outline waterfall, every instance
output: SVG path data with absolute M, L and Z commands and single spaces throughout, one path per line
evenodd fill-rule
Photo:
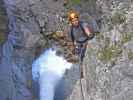
M 42 53 L 40 57 L 39 57 L 33 62 L 32 67 L 32 76 L 34 81 L 38 81 L 40 86 L 40 100 L 53 100 L 54 96 L 55 87 L 59 81 L 63 76 L 65 72 L 66 69 L 70 69 L 72 66 L 72 64 L 67 62 L 63 57 L 59 56 L 56 55 L 56 50 L 49 49 L 47 50 L 43 53 Z

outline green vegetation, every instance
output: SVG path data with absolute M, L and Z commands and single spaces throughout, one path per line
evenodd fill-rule
M 27 83 L 27 88 L 30 89 L 32 88 L 32 80 L 28 80 Z
M 113 58 L 114 58 L 120 55 L 122 51 L 119 46 L 115 45 L 111 45 L 111 47 L 109 44 L 107 45 L 101 49 L 98 53 L 98 58 L 103 61 L 111 61 L 112 59 Z
M 95 32 L 97 41 L 103 40 L 104 38 L 103 34 L 101 33 L 96 33 Z
M 1 33 L 0 31 L 0 44 L 2 44 L 4 42 L 5 38 L 4 33 Z
M 111 16 L 111 20 L 114 25 L 119 24 L 121 24 L 125 22 L 126 20 L 125 12 L 123 11 L 118 11 L 114 12 L 115 13 Z
M 98 51 L 97 54 L 98 59 L 102 61 L 107 62 L 114 60 L 112 59 L 119 57 L 122 52 L 121 46 L 124 45 L 122 44 L 132 40 L 133 38 L 133 32 L 130 32 L 122 34 L 122 38 L 120 44 L 114 44 L 114 45 L 110 43 L 110 39 L 109 38 L 105 38 L 102 33 L 100 33 L 96 34 L 96 38 L 98 42 L 102 42 L 101 41 L 105 42 L 105 46 L 101 48 L 102 49 Z M 130 50 L 128 53 L 128 57 L 131 61 L 133 58 L 133 50 Z
M 6 30 L 7 26 L 7 21 L 6 12 L 4 8 L 3 1 L 4 0 L 1 0 L 0 3 L 0 45 L 4 42 L 5 38 L 5 34 L 4 34 Z
M 122 35 L 122 41 L 121 39 L 122 44 L 132 40 L 133 36 L 133 32 L 128 32 L 130 33 L 126 33 Z
M 74 4 L 80 4 L 81 0 L 72 0 L 70 1 Z
M 129 50 L 128 55 L 129 60 L 133 60 L 133 50 Z

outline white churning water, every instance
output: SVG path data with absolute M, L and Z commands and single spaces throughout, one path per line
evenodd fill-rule
M 59 81 L 63 76 L 65 72 L 66 69 L 70 69 L 72 66 L 72 64 L 67 62 L 63 57 L 59 56 L 56 55 L 56 51 L 51 49 L 46 50 L 42 55 L 41 53 L 41 56 L 34 61 L 32 65 L 32 74 L 33 80 L 38 81 L 39 81 L 40 89 L 40 100 L 53 100 L 54 96 L 55 87 Z

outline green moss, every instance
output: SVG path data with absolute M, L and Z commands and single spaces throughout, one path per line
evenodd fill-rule
M 103 61 L 111 61 L 113 57 L 114 58 L 116 57 L 120 55 L 118 54 L 121 54 L 122 50 L 120 49 L 121 48 L 115 45 L 109 46 L 109 44 L 107 45 L 98 52 L 98 58 Z
M 114 25 L 119 24 L 121 24 L 125 22 L 126 21 L 126 17 L 124 12 L 122 11 L 117 11 L 111 16 L 111 20 Z
M 7 25 L 7 21 L 6 12 L 4 8 L 3 1 L 4 0 L 0 0 L 0 45 L 4 42 L 5 38 L 5 34 L 4 34 L 6 30 Z
M 128 55 L 129 60 L 133 60 L 133 50 L 129 50 Z
M 128 42 L 128 41 L 132 40 L 133 36 L 133 32 L 128 32 L 130 33 L 126 33 L 122 35 L 122 39 L 121 42 L 124 43 Z
M 104 37 L 102 33 L 96 33 L 96 40 L 99 41 L 104 39 Z
M 74 4 L 80 4 L 81 0 L 72 0 L 70 1 Z
M 0 31 L 0 44 L 2 44 L 4 42 L 5 38 L 4 33 L 1 33 Z
M 30 89 L 32 88 L 32 80 L 28 80 L 27 83 L 27 88 Z

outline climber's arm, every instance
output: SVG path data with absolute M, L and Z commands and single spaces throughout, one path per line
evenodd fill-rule
M 92 34 L 89 28 L 88 27 L 84 27 L 85 32 L 88 37 Z
M 89 39 L 92 39 L 94 36 L 94 34 L 87 23 L 84 23 L 83 26 L 85 32 Z

